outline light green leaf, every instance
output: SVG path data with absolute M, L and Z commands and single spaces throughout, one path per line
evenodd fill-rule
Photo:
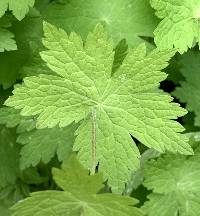
M 85 40 L 87 36 L 88 32 L 92 31 L 96 24 L 100 22 L 104 23 L 109 33 L 114 40 L 116 45 L 121 39 L 125 38 L 127 42 L 131 47 L 136 46 L 143 41 L 139 36 L 153 37 L 153 31 L 157 25 L 158 21 L 154 15 L 153 11 L 150 6 L 148 0 L 108 0 L 110 1 L 104 0 L 64 0 L 62 4 L 57 2 L 52 2 L 43 13 L 44 19 L 49 22 L 57 26 L 62 28 L 69 33 L 72 31 L 74 31 L 82 36 L 81 37 Z
M 4 15 L 7 10 L 8 9 L 12 11 L 14 16 L 19 20 L 22 20 L 28 12 L 29 11 L 29 7 L 33 7 L 35 0 L 1 0 L 0 3 L 0 17 Z
M 182 134 L 183 128 L 178 122 L 171 120 L 183 115 L 187 112 L 178 105 L 172 102 L 173 98 L 157 90 L 160 81 L 166 79 L 166 74 L 160 71 L 168 65 L 167 61 L 174 55 L 174 51 L 170 50 L 160 52 L 156 50 L 147 55 L 144 45 L 139 46 L 137 49 L 129 51 L 120 68 L 111 76 L 114 56 L 112 41 L 108 37 L 104 29 L 100 24 L 95 28 L 94 32 L 89 34 L 84 45 L 80 37 L 72 32 L 69 37 L 64 30 L 56 28 L 49 24 L 45 24 L 44 30 L 45 34 L 44 44 L 48 50 L 41 53 L 42 58 L 46 62 L 48 67 L 58 75 L 42 75 L 25 78 L 22 86 L 18 87 L 13 91 L 14 95 L 6 101 L 6 105 L 14 107 L 17 109 L 22 109 L 21 114 L 27 116 L 34 115 L 38 115 L 37 122 L 37 128 L 53 127 L 59 124 L 60 128 L 68 125 L 73 121 L 77 122 L 83 120 L 77 132 L 77 138 L 74 146 L 74 150 L 79 152 L 78 156 L 83 165 L 88 168 L 94 173 L 96 165 L 99 164 L 99 170 L 104 174 L 104 178 L 112 187 L 114 192 L 122 192 L 125 184 L 130 177 L 131 171 L 137 169 L 139 165 L 139 151 L 129 135 L 130 134 L 148 147 L 153 148 L 162 152 L 166 150 L 187 154 L 191 154 L 192 150 L 190 146 L 187 142 L 187 138 Z
M 194 112 L 195 114 L 195 124 L 196 126 L 200 126 L 200 88 L 199 84 L 200 82 L 200 75 L 199 77 L 200 71 L 200 56 L 199 52 L 191 51 L 186 54 L 184 54 L 181 58 L 181 63 L 182 65 L 181 72 L 185 78 L 185 81 L 181 81 L 181 87 L 177 87 L 174 93 L 175 96 L 180 99 L 181 102 L 186 103 L 186 108 L 190 111 Z
M 32 193 L 30 197 L 16 204 L 12 209 L 12 216 L 33 216 L 40 215 L 44 216 L 65 215 L 76 216 L 80 215 L 85 216 L 103 216 L 107 215 L 112 216 L 127 216 L 132 215 L 137 216 L 141 216 L 143 215 L 141 211 L 132 205 L 137 203 L 135 199 L 129 197 L 111 194 L 95 194 L 103 187 L 102 183 L 103 179 L 100 174 L 98 174 L 91 176 L 88 175 L 88 171 L 83 169 L 75 159 L 75 157 L 71 157 L 68 163 L 64 163 L 61 170 L 53 169 L 53 176 L 58 186 L 65 191 L 44 191 Z
M 0 28 L 0 52 L 4 52 L 5 50 L 9 51 L 18 49 L 17 48 L 16 43 L 14 39 L 13 40 L 14 36 L 13 33 L 12 33 L 6 29 L 2 28 Z
M 153 192 L 148 198 L 150 199 L 145 204 L 143 208 L 148 214 L 150 216 L 158 215 L 161 216 L 172 216 L 170 215 L 179 216 L 198 216 L 200 209 L 200 198 L 199 194 L 200 190 L 200 172 L 199 174 L 200 167 L 199 158 L 195 157 L 186 158 L 185 155 L 181 157 L 177 155 L 167 155 L 160 158 L 156 161 L 155 160 L 148 163 L 144 169 L 145 173 L 145 179 L 144 184 L 149 190 L 153 190 Z
M 161 19 L 161 21 L 154 32 L 155 38 L 155 42 L 159 49 L 168 49 L 173 47 L 178 48 L 179 52 L 181 53 L 185 52 L 195 44 L 200 41 L 199 29 L 200 7 L 200 0 L 150 0 L 152 6 L 156 11 L 156 15 Z

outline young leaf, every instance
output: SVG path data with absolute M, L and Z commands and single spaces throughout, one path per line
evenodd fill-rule
M 4 15 L 7 9 L 11 10 L 13 13 L 13 14 L 18 20 L 22 20 L 28 12 L 29 11 L 29 7 L 33 7 L 35 0 L 1 0 L 0 3 L 0 17 Z
M 155 38 L 155 42 L 159 49 L 166 49 L 174 47 L 178 48 L 180 53 L 186 52 L 190 48 L 194 45 L 193 44 L 200 41 L 199 30 L 200 30 L 199 26 L 200 12 L 200 4 L 199 0 L 150 0 L 152 6 L 156 11 L 156 15 L 162 20 L 159 24 L 154 32 Z
M 6 29 L 2 28 L 0 28 L 0 52 L 4 52 L 5 50 L 9 51 L 18 49 L 17 48 L 16 43 L 14 39 L 12 38 L 14 37 L 13 33 L 12 33 Z
M 14 34 L 5 28 L 7 28 L 11 26 L 11 25 L 10 21 L 5 17 L 4 17 L 0 19 L 0 52 L 4 52 L 5 50 L 7 51 L 16 50 L 17 48 L 16 42 L 15 42 L 14 38 Z
M 192 216 L 198 216 L 200 209 L 200 195 L 199 197 L 200 189 L 200 167 L 199 158 L 195 157 L 195 161 L 192 157 L 188 159 L 184 156 L 182 157 L 175 155 L 167 155 L 160 158 L 156 161 L 152 161 L 144 168 L 145 174 L 145 178 L 144 185 L 149 189 L 154 191 L 149 197 L 149 201 L 145 203 L 143 209 L 147 212 L 149 216 L 153 216 L 157 215 L 162 216 Z
M 182 87 L 177 87 L 174 93 L 175 96 L 180 99 L 181 102 L 186 103 L 186 108 L 190 111 L 194 112 L 195 114 L 195 124 L 196 126 L 200 126 L 200 88 L 199 84 L 200 82 L 200 75 L 199 77 L 200 71 L 200 56 L 199 52 L 191 51 L 181 57 L 181 61 L 182 65 L 181 72 L 185 78 L 187 80 L 180 82 Z
M 62 127 L 69 125 L 73 120 L 77 122 L 83 120 L 77 131 L 77 136 L 74 147 L 74 151 L 79 151 L 78 155 L 79 159 L 85 167 L 90 168 L 93 174 L 97 165 L 99 162 L 99 169 L 112 187 L 113 192 L 122 192 L 125 183 L 130 177 L 131 170 L 136 170 L 139 165 L 139 152 L 130 135 L 136 138 L 142 143 L 149 147 L 162 152 L 166 150 L 187 154 L 191 154 L 192 150 L 190 146 L 187 142 L 187 138 L 182 134 L 183 128 L 178 122 L 171 120 L 183 115 L 187 112 L 177 104 L 171 103 L 172 99 L 171 97 L 158 91 L 159 82 L 166 78 L 166 74 L 160 71 L 167 66 L 167 61 L 174 55 L 174 51 L 170 50 L 160 52 L 156 50 L 147 55 L 144 45 L 139 46 L 137 49 L 129 51 L 120 68 L 111 76 L 112 72 L 113 60 L 114 55 L 112 42 L 108 37 L 102 25 L 97 25 L 93 33 L 89 33 L 84 46 L 80 37 L 72 32 L 69 37 L 63 29 L 58 29 L 48 23 L 44 25 L 45 38 L 43 42 L 48 50 L 41 53 L 42 58 L 47 62 L 47 66 L 54 71 L 58 75 L 42 75 L 29 77 L 25 78 L 22 86 L 18 86 L 14 91 L 14 95 L 6 101 L 6 105 L 22 110 L 21 114 L 28 116 L 38 114 L 37 123 L 37 128 L 53 127 L 58 124 Z
M 93 176 L 88 176 L 88 171 L 83 169 L 74 157 L 71 157 L 67 163 L 64 163 L 61 170 L 57 169 L 53 169 L 53 177 L 57 184 L 63 191 L 44 191 L 32 193 L 30 197 L 16 204 L 12 209 L 12 216 L 33 216 L 40 215 L 44 216 L 63 215 L 67 215 L 74 216 L 78 215 L 87 216 L 91 216 L 95 215 L 102 216 L 108 215 L 113 216 L 127 216 L 132 215 L 137 216 L 141 216 L 143 215 L 141 211 L 132 205 L 138 202 L 134 199 L 129 197 L 111 194 L 96 194 L 103 186 L 102 182 L 103 182 L 101 175 L 97 174 Z
M 136 46 L 143 41 L 139 36 L 153 37 L 153 31 L 156 27 L 158 21 L 151 8 L 148 0 L 137 1 L 131 0 L 74 0 L 72 1 L 64 0 L 62 4 L 58 2 L 52 2 L 43 13 L 44 19 L 58 27 L 62 28 L 69 33 L 69 32 L 74 31 L 80 34 L 84 41 L 87 36 L 88 32 L 92 31 L 96 24 L 100 22 L 103 22 L 114 40 L 116 45 L 121 39 L 125 38 L 128 44 L 132 47 Z

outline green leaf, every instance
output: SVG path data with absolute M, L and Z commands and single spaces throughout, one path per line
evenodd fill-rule
M 16 50 L 17 48 L 16 42 L 15 42 L 14 38 L 14 34 L 10 32 L 10 31 L 6 29 L 11 26 L 10 20 L 5 17 L 4 17 L 0 19 L 0 52 L 4 52 L 5 50 L 7 51 Z
M 19 123 L 20 125 L 21 121 L 26 117 L 20 115 L 19 111 L 15 109 L 7 107 L 2 107 L 0 110 L 0 124 L 4 124 L 9 128 L 16 127 Z
M 168 75 L 167 79 L 170 81 L 172 81 L 175 85 L 179 84 L 180 81 L 184 80 L 184 78 L 180 71 L 181 67 L 181 62 L 182 54 L 181 56 L 178 52 L 177 55 L 176 55 L 170 60 L 169 65 L 165 70 L 165 71 Z M 170 88 L 170 84 L 168 84 L 169 86 Z
M 47 164 L 57 152 L 58 160 L 61 161 L 67 159 L 72 151 L 72 147 L 75 138 L 74 134 L 77 127 L 74 123 L 66 127 L 62 128 L 57 127 L 51 128 L 40 129 L 40 130 L 35 129 L 35 120 L 31 117 L 27 117 L 21 116 L 19 111 L 12 108 L 4 107 L 0 109 L 0 124 L 4 124 L 8 127 L 12 128 L 17 126 L 17 131 L 19 135 L 17 139 L 17 142 L 23 145 L 20 152 L 21 157 L 20 160 L 20 166 L 22 170 L 31 166 L 35 166 L 41 161 Z
M 133 206 L 133 205 L 137 203 L 135 199 L 129 197 L 111 194 L 96 194 L 103 186 L 102 182 L 103 180 L 100 174 L 98 174 L 91 176 L 88 175 L 88 171 L 83 169 L 74 157 L 71 157 L 67 163 L 64 163 L 61 170 L 57 169 L 53 169 L 53 175 L 56 182 L 58 186 L 65 191 L 44 191 L 32 193 L 30 197 L 16 204 L 12 209 L 12 216 L 16 216 L 20 215 L 27 216 L 33 216 L 40 215 L 45 216 L 62 215 L 79 216 L 77 215 L 87 216 L 91 216 L 95 215 L 102 216 L 108 215 L 113 216 L 129 216 L 127 215 L 141 216 L 143 215 L 141 211 Z
M 50 74 L 55 75 L 55 74 L 48 66 L 47 68 L 46 62 L 44 62 L 41 58 L 39 54 L 39 52 L 43 50 L 45 48 L 38 47 L 38 42 L 32 42 L 34 41 L 30 42 L 30 45 L 32 53 L 30 55 L 28 61 L 24 65 L 19 71 L 19 75 L 20 73 L 22 77 L 33 76 L 35 76 L 41 74 Z
M 145 179 L 144 184 L 149 190 L 153 190 L 153 193 L 148 197 L 149 201 L 145 203 L 143 209 L 147 212 L 149 216 L 159 215 L 160 216 L 172 216 L 170 215 L 179 216 L 198 216 L 200 209 L 200 198 L 199 194 L 200 190 L 200 175 L 199 171 L 200 167 L 199 158 L 195 157 L 195 161 L 192 157 L 188 158 L 184 156 L 181 157 L 177 155 L 167 155 L 160 158 L 156 161 L 155 160 L 148 163 L 144 169 L 145 173 Z
M 8 9 L 12 11 L 14 16 L 19 20 L 22 20 L 28 12 L 29 11 L 29 7 L 33 7 L 35 0 L 1 0 L 0 3 L 0 17 L 4 15 L 7 10 Z
M 14 35 L 10 32 L 7 30 L 3 28 L 0 28 L 0 52 L 4 52 L 5 50 L 9 51 L 18 49 L 17 48 L 16 43 L 14 39 L 13 40 Z
M 156 10 L 156 14 L 158 18 L 162 19 L 154 32 L 155 38 L 155 42 L 159 49 L 168 49 L 173 47 L 178 48 L 179 52 L 181 53 L 185 52 L 195 44 L 200 41 L 199 29 L 200 8 L 200 4 L 199 0 L 150 0 L 151 6 Z
M 26 197 L 27 195 L 25 191 L 27 190 L 26 186 L 20 182 L 12 185 L 9 185 L 1 189 L 0 190 L 0 216 L 10 216 L 11 214 L 11 212 L 10 207 L 20 200 Z
M 155 149 L 147 149 L 142 155 L 141 153 L 140 163 L 140 167 L 137 171 L 133 172 L 130 180 L 127 184 L 126 188 L 125 189 L 124 194 L 130 195 L 131 194 L 133 190 L 135 190 L 143 183 L 144 179 L 144 170 L 143 170 L 146 164 L 150 159 L 159 157 L 160 155 L 160 153 L 159 152 L 154 150 Z
M 194 112 L 195 114 L 195 124 L 196 126 L 200 126 L 200 88 L 199 84 L 200 82 L 200 75 L 199 77 L 200 69 L 200 56 L 199 52 L 191 51 L 186 54 L 184 54 L 181 58 L 181 62 L 182 66 L 181 71 L 182 75 L 185 77 L 185 81 L 181 81 L 181 87 L 177 87 L 174 93 L 175 96 L 180 99 L 181 102 L 186 103 L 186 108 L 190 111 Z
M 9 184 L 14 184 L 17 178 L 17 177 L 19 170 L 19 149 L 15 142 L 16 136 L 15 138 L 15 133 L 10 129 L 8 129 L 2 126 L 0 126 L 0 160 L 1 158 L 0 167 L 0 189 L 3 187 L 7 186 Z
M 42 20 L 41 16 L 34 16 L 30 14 L 27 15 L 21 22 L 17 21 L 12 22 L 12 26 L 10 30 L 14 33 L 16 42 L 18 46 L 18 50 L 17 50 L 10 52 L 6 52 L 0 53 L 0 69 L 1 67 L 0 76 L 0 85 L 2 85 L 4 89 L 6 89 L 12 86 L 16 81 L 16 80 L 21 78 L 20 73 L 21 68 L 27 63 L 32 52 L 32 47 L 31 49 L 30 43 L 33 41 L 39 45 L 41 45 L 41 39 L 43 34 L 42 27 Z
M 73 31 L 77 32 L 85 40 L 87 36 L 88 32 L 92 31 L 96 24 L 100 22 L 104 23 L 109 33 L 114 40 L 116 45 L 121 39 L 125 38 L 129 46 L 136 46 L 143 41 L 139 36 L 153 37 L 153 32 L 158 22 L 149 4 L 148 0 L 137 1 L 131 0 L 75 0 L 71 1 L 65 0 L 61 3 L 57 2 L 52 2 L 43 13 L 44 19 L 49 22 L 57 26 L 62 28 L 69 33 Z
M 115 52 L 113 65 L 112 70 L 113 73 L 119 68 L 126 56 L 128 52 L 128 45 L 125 39 L 122 39 L 117 45 L 114 50 Z
M 11 94 L 12 89 L 4 90 L 3 89 L 0 85 L 0 107 L 2 107 L 2 106 L 5 101 Z
M 67 127 L 63 128 L 55 127 L 51 129 L 32 130 L 32 131 L 25 133 L 20 134 L 17 140 L 17 142 L 22 144 L 24 145 L 21 150 L 20 155 L 21 153 L 20 164 L 21 169 L 24 169 L 31 166 L 35 166 L 41 161 L 45 163 L 48 163 L 55 154 L 56 152 L 58 157 L 59 161 L 63 161 L 63 160 L 67 159 L 72 151 L 72 146 L 74 143 L 74 132 L 75 128 L 76 128 L 74 124 L 72 124 Z
M 84 46 L 80 37 L 72 32 L 69 37 L 62 29 L 58 29 L 48 23 L 44 25 L 45 38 L 43 42 L 48 50 L 41 53 L 42 58 L 50 69 L 54 71 L 57 75 L 42 75 L 29 77 L 25 78 L 22 86 L 18 86 L 14 91 L 14 95 L 6 101 L 6 105 L 14 107 L 17 109 L 22 109 L 21 114 L 27 116 L 34 115 L 38 115 L 37 122 L 37 128 L 53 127 L 59 124 L 60 128 L 68 125 L 73 121 L 78 122 L 82 120 L 81 124 L 76 133 L 77 137 L 74 146 L 74 150 L 79 152 L 78 156 L 83 165 L 94 173 L 96 165 L 99 163 L 99 171 L 104 174 L 104 179 L 112 186 L 112 190 L 116 192 L 122 192 L 125 184 L 130 177 L 131 171 L 137 169 L 139 165 L 139 152 L 130 135 L 131 135 L 147 146 L 162 152 L 166 150 L 188 154 L 192 154 L 192 150 L 190 146 L 187 142 L 187 138 L 182 134 L 183 128 L 178 122 L 171 120 L 183 115 L 187 112 L 177 104 L 173 103 L 170 96 L 158 91 L 159 82 L 166 78 L 166 74 L 160 71 L 167 66 L 167 62 L 174 54 L 174 50 L 162 51 L 155 50 L 146 56 L 145 45 L 140 45 L 137 49 L 129 51 L 120 68 L 111 77 L 114 55 L 112 41 L 108 37 L 102 25 L 97 25 L 93 33 L 89 33 Z

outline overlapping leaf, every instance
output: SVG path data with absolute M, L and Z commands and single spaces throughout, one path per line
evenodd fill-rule
M 11 26 L 11 24 L 7 18 L 5 17 L 4 17 L 0 19 L 0 52 L 4 52 L 5 50 L 7 51 L 16 50 L 17 48 L 16 42 L 15 42 L 14 38 L 14 34 L 10 32 L 7 28 Z
M 41 215 L 45 216 L 56 215 L 66 215 L 76 216 L 80 215 L 85 216 L 91 216 L 95 215 L 102 216 L 108 215 L 113 216 L 127 216 L 132 215 L 137 216 L 141 216 L 143 215 L 141 211 L 132 205 L 138 203 L 135 199 L 128 197 L 118 195 L 108 194 L 95 194 L 103 187 L 102 183 L 103 179 L 100 174 L 92 176 L 88 176 L 88 171 L 83 169 L 78 163 L 73 156 L 68 163 L 64 163 L 61 170 L 53 169 L 53 175 L 55 180 L 57 184 L 63 191 L 44 191 L 38 192 L 31 194 L 31 197 L 26 199 L 15 205 L 12 209 L 13 211 L 12 216 L 32 216 Z
M 191 51 L 186 54 L 184 54 L 181 58 L 181 63 L 182 65 L 181 72 L 185 78 L 185 79 L 186 80 L 181 82 L 181 87 L 177 87 L 175 92 L 174 93 L 175 96 L 179 98 L 181 102 L 186 103 L 186 108 L 190 111 L 194 112 L 195 114 L 195 125 L 200 127 L 200 84 L 199 86 L 200 80 L 200 56 L 199 52 Z
M 11 29 L 15 36 L 15 39 L 17 43 L 18 47 L 18 49 L 14 51 L 0 53 L 0 85 L 2 85 L 4 89 L 6 89 L 12 86 L 16 81 L 16 80 L 21 78 L 20 73 L 22 67 L 26 64 L 29 59 L 31 54 L 32 54 L 32 48 L 29 44 L 33 41 L 39 45 L 41 44 L 42 32 L 42 17 L 37 14 L 30 14 L 27 16 L 21 21 L 16 21 L 12 22 L 12 27 Z
M 199 33 L 200 29 L 199 25 L 200 11 L 200 4 L 199 0 L 150 0 L 152 6 L 156 11 L 156 15 L 161 19 L 161 21 L 154 32 L 155 36 L 155 42 L 159 49 L 163 49 L 175 47 L 178 48 L 180 53 L 186 52 L 190 48 L 195 44 L 200 42 L 200 37 Z
M 198 216 L 200 209 L 200 198 L 199 194 L 200 190 L 200 175 L 199 170 L 200 168 L 199 157 L 190 158 L 188 159 L 182 155 L 182 157 L 175 155 L 167 155 L 160 158 L 156 161 L 151 161 L 145 168 L 145 180 L 144 184 L 148 189 L 153 190 L 153 193 L 149 195 L 149 201 L 145 203 L 143 208 L 147 212 L 149 216 L 159 215 L 160 216 L 172 216 L 170 215 L 179 216 Z
M 35 168 L 30 168 L 20 173 L 19 172 L 18 178 L 16 182 L 12 184 L 9 184 L 2 188 L 0 188 L 0 216 L 9 216 L 11 215 L 11 211 L 10 208 L 17 202 L 23 199 L 29 195 L 31 189 L 30 185 L 38 185 L 44 182 L 45 178 L 42 178 L 37 171 L 37 169 Z
M 68 158 L 72 150 L 72 146 L 74 143 L 74 137 L 75 139 L 74 133 L 76 128 L 75 123 L 63 128 L 55 127 L 51 129 L 43 129 L 39 130 L 35 129 L 35 122 L 34 118 L 21 116 L 18 110 L 11 108 L 4 107 L 0 109 L 0 124 L 4 124 L 8 127 L 17 127 L 17 131 L 19 135 L 17 139 L 17 142 L 23 145 L 20 154 L 21 155 L 20 162 L 20 167 L 23 169 L 27 168 L 31 166 L 35 166 L 41 161 L 47 164 L 56 153 L 60 162 Z
M 74 131 L 76 127 L 74 125 L 70 125 L 70 126 L 63 128 L 53 127 L 55 128 L 50 129 L 34 130 L 20 135 L 17 140 L 20 143 L 24 145 L 20 153 L 21 155 L 20 164 L 22 169 L 27 168 L 25 167 L 35 166 L 41 161 L 47 164 L 50 160 L 55 154 L 56 153 L 60 162 L 66 159 L 67 159 L 72 151 L 72 146 L 74 143 Z
M 173 98 L 158 91 L 159 82 L 166 78 L 166 74 L 160 71 L 162 69 L 167 66 L 167 62 L 174 53 L 174 51 L 167 51 L 159 52 L 157 49 L 147 56 L 144 45 L 140 46 L 136 49 L 129 52 L 120 68 L 111 77 L 114 55 L 112 42 L 109 38 L 101 25 L 97 25 L 93 33 L 89 33 L 84 46 L 80 37 L 74 33 L 69 36 L 62 30 L 55 27 L 49 24 L 45 24 L 45 35 L 44 44 L 49 50 L 42 52 L 41 55 L 48 65 L 57 75 L 42 75 L 33 77 L 25 78 L 22 86 L 17 87 L 14 91 L 14 95 L 6 101 L 6 105 L 14 107 L 18 109 L 22 109 L 21 115 L 38 115 L 37 122 L 37 128 L 53 127 L 59 124 L 60 127 L 64 127 L 75 121 L 77 122 L 83 119 L 82 123 L 77 132 L 77 136 L 74 147 L 74 151 L 79 151 L 79 160 L 83 163 L 85 167 L 90 168 L 93 173 L 96 166 L 99 162 L 99 169 L 112 187 L 112 191 L 121 192 L 130 177 L 131 170 L 136 170 L 139 164 L 138 158 L 140 154 L 129 133 L 147 146 L 162 152 L 166 150 L 187 154 L 191 154 L 192 150 L 187 141 L 186 137 L 179 133 L 184 130 L 179 123 L 171 120 L 183 115 L 187 112 L 176 104 L 171 102 Z
M 25 197 L 21 189 L 19 184 L 12 184 L 14 185 L 9 185 L 5 187 L 0 189 L 0 216 L 10 216 L 11 214 L 11 212 L 10 207 L 20 200 L 21 199 L 25 198 Z
M 54 2 L 49 5 L 43 14 L 45 20 L 57 26 L 62 28 L 68 32 L 74 31 L 81 35 L 84 40 L 86 38 L 89 31 L 92 31 L 96 24 L 100 22 L 104 22 L 107 29 L 109 33 L 112 37 L 116 43 L 125 38 L 130 46 L 137 46 L 143 40 L 138 36 L 153 36 L 152 32 L 155 28 L 158 22 L 149 4 L 148 0 L 139 1 L 141 0 L 108 0 L 65 0 L 61 2 L 63 3 Z
M 0 3 L 0 17 L 3 16 L 8 9 L 12 11 L 14 16 L 19 20 L 22 20 L 28 12 L 29 11 L 29 7 L 33 7 L 35 0 L 1 0 Z

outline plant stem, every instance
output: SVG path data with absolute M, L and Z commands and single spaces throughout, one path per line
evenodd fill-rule
M 96 168 L 96 112 L 93 108 L 92 115 L 92 164 L 91 171 L 91 175 L 95 174 Z

